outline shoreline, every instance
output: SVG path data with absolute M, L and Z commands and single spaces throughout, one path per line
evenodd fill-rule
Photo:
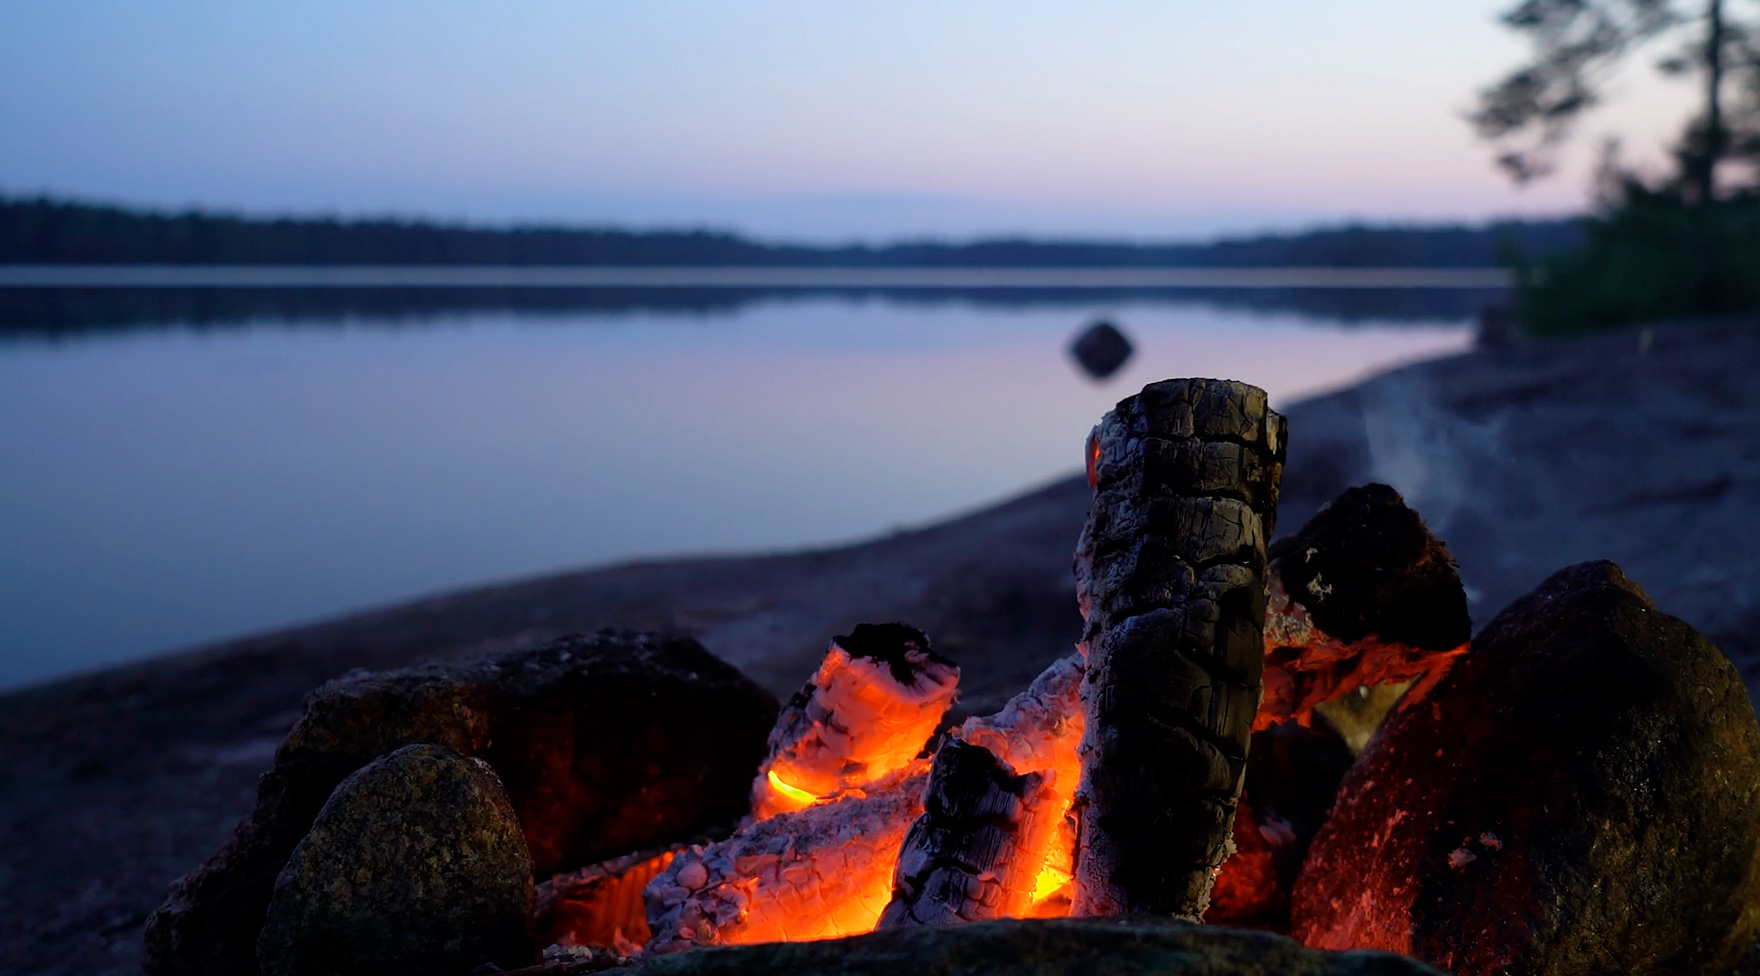
M 1087 505 L 1087 485 L 1073 477 L 948 521 L 847 546 L 763 555 L 638 562 L 458 592 L 306 626 L 180 652 L 0 694 L 0 952 L 23 971 L 78 974 L 138 971 L 141 925 L 171 881 L 211 854 L 253 802 L 256 783 L 310 688 L 355 667 L 388 668 L 430 657 L 516 648 L 571 631 L 616 626 L 685 631 L 774 691 L 791 693 L 817 661 L 827 639 L 860 621 L 903 619 L 920 626 L 967 671 L 964 710 L 986 712 L 1066 650 L 1078 627 L 1068 560 Z M 1740 667 L 1752 694 L 1760 689 L 1760 553 L 1747 540 L 1760 535 L 1760 328 L 1746 321 L 1702 324 L 1474 352 L 1402 367 L 1339 392 L 1289 405 L 1291 451 L 1278 525 L 1291 532 L 1346 486 L 1377 479 L 1393 483 L 1455 553 L 1471 593 L 1475 628 L 1556 568 L 1590 558 L 1612 558 L 1667 611 L 1703 630 Z

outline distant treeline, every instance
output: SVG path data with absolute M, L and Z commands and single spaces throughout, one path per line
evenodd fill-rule
M 655 231 L 529 226 L 497 228 L 398 220 L 264 219 L 194 211 L 167 213 L 53 200 L 0 197 L 0 263 L 53 263 L 350 265 L 354 264 L 999 267 L 1483 267 L 1504 264 L 1511 253 L 1531 259 L 1578 247 L 1583 239 L 1579 220 L 1507 221 L 1478 225 L 1384 226 L 1354 225 L 1289 234 L 1233 238 L 1207 243 L 1151 244 L 1003 239 L 957 244 L 930 241 L 829 247 L 760 243 L 734 234 L 706 231 Z

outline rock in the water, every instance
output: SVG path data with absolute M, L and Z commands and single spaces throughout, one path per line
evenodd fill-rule
M 538 962 L 530 927 L 533 887 L 531 860 L 517 818 L 498 778 L 486 763 L 431 745 L 410 745 L 383 757 L 347 777 L 335 790 L 277 878 L 257 948 L 262 976 L 463 976 L 487 962 L 509 969 Z
M 992 921 L 942 927 L 912 926 L 844 939 L 700 949 L 650 958 L 629 976 L 875 976 L 1134 976 L 1153 973 L 1157 976 L 1441 976 L 1415 960 L 1377 952 L 1328 953 L 1305 948 L 1289 939 L 1266 933 L 1148 920 L 1090 918 Z
M 1127 337 L 1109 321 L 1102 319 L 1093 323 L 1081 332 L 1071 344 L 1070 354 L 1089 376 L 1097 380 L 1103 380 L 1113 375 L 1125 364 L 1133 353 L 1133 348 Z
M 1513 972 L 1567 976 L 1609 973 L 1724 976 L 1760 929 L 1760 725 L 1735 669 L 1714 646 L 1683 622 L 1662 612 L 1610 562 L 1564 569 L 1501 613 L 1425 699 L 1399 707 L 1370 742 L 1340 788 L 1338 802 L 1311 848 L 1293 894 L 1292 935 L 1324 948 L 1369 947 L 1409 953 L 1459 976 Z
M 228 843 L 204 865 L 172 886 L 169 899 L 148 922 L 145 966 L 155 976 L 249 976 L 257 971 L 255 946 L 275 878 L 339 781 L 379 756 L 421 741 L 486 760 L 500 776 L 521 823 L 539 877 L 642 849 L 663 847 L 740 817 L 778 707 L 772 695 L 689 639 L 606 632 L 592 637 L 568 636 L 539 649 L 498 657 L 442 661 L 390 672 L 345 677 L 319 688 L 260 784 L 257 806 Z

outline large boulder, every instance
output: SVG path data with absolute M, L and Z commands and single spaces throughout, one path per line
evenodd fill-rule
M 904 976 L 1138 976 L 1442 976 L 1413 959 L 1377 952 L 1328 953 L 1305 948 L 1289 939 L 1270 934 L 1152 919 L 1076 919 L 991 921 L 952 926 L 910 926 L 844 939 L 700 949 L 650 958 L 629 976 Z
M 392 752 L 348 776 L 332 794 L 278 876 L 257 945 L 263 976 L 464 976 L 486 962 L 513 969 L 539 960 L 531 931 L 532 865 L 520 824 L 498 778 L 486 763 L 433 745 L 416 744 Z
M 442 661 L 389 672 L 350 675 L 317 689 L 259 786 L 258 805 L 225 846 L 201 867 L 173 885 L 168 901 L 148 920 L 145 968 L 156 976 L 246 976 L 257 972 L 256 942 L 276 877 L 338 783 L 373 759 L 412 743 L 429 743 L 487 761 L 500 777 L 521 823 L 539 877 L 637 850 L 666 846 L 740 817 L 778 707 L 773 696 L 690 639 L 605 631 L 592 637 L 570 636 L 534 650 L 498 657 Z
M 1660 611 L 1610 562 L 1570 566 L 1503 611 L 1425 699 L 1397 708 L 1346 775 L 1337 803 L 1310 850 L 1292 897 L 1292 934 L 1312 947 L 1377 948 L 1411 954 L 1459 976 L 1513 972 L 1559 976 L 1608 973 L 1724 976 L 1760 931 L 1760 726 L 1736 670 L 1713 645 L 1683 622 Z

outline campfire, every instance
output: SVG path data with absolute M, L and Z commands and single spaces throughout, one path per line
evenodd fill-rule
M 1290 541 L 1268 552 L 1283 453 L 1284 423 L 1254 387 L 1214 381 L 1176 381 L 1151 387 L 1107 416 L 1086 447 L 1095 505 L 1074 554 L 1084 638 L 997 712 L 948 726 L 960 669 L 932 649 L 929 637 L 904 624 L 863 625 L 832 640 L 818 671 L 781 711 L 753 784 L 749 815 L 728 835 L 662 852 L 639 853 L 556 878 L 540 888 L 540 911 L 558 940 L 659 954 L 699 946 L 848 936 L 885 928 L 1011 918 L 1148 913 L 1203 919 L 1215 885 L 1224 912 L 1241 922 L 1286 899 L 1290 871 L 1272 868 L 1271 849 L 1306 843 L 1281 820 L 1239 805 L 1250 740 L 1277 723 L 1311 724 L 1316 708 L 1375 685 L 1417 681 L 1414 697 L 1444 672 L 1466 642 L 1465 601 L 1447 553 L 1392 490 L 1381 485 L 1349 493 Z
M 1259 389 L 1225 380 L 1167 380 L 1117 404 L 1084 445 L 1092 504 L 1072 557 L 1082 628 L 1071 648 L 991 715 L 957 716 L 961 668 L 908 623 L 865 623 L 831 639 L 819 665 L 786 705 L 689 638 L 611 631 L 483 660 L 448 661 L 338 680 L 314 693 L 233 841 L 179 883 L 148 925 L 149 971 L 158 976 L 315 976 L 380 959 L 417 972 L 530 967 L 541 954 L 557 976 L 704 947 L 868 937 L 861 944 L 929 946 L 938 937 L 1107 938 L 1115 923 L 1000 921 L 1154 917 L 1283 933 L 1317 949 L 1378 949 L 1407 954 L 1457 974 L 1622 972 L 1724 976 L 1760 934 L 1760 726 L 1734 666 L 1688 625 L 1661 612 L 1609 562 L 1569 566 L 1497 616 L 1471 640 L 1465 592 L 1450 553 L 1391 487 L 1348 489 L 1294 533 L 1272 540 L 1287 431 Z M 400 861 L 413 838 L 434 852 Z M 1759 944 L 1742 972 L 1760 972 Z

